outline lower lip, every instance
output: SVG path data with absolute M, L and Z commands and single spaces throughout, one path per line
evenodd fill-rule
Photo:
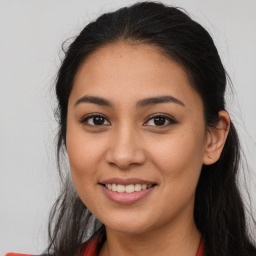
M 130 204 L 140 200 L 150 194 L 155 188 L 155 186 L 152 186 L 151 188 L 131 193 L 121 193 L 110 190 L 104 186 L 101 185 L 102 188 L 105 195 L 111 200 L 117 203 L 124 204 Z

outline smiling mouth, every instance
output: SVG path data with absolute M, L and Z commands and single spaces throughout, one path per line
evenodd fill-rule
M 138 192 L 140 191 L 149 189 L 156 185 L 157 184 L 130 184 L 126 185 L 118 184 L 99 184 L 114 192 L 122 193 L 126 193 L 130 194 L 131 193 Z

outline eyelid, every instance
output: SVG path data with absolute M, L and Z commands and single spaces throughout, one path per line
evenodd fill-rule
M 108 121 L 109 125 L 110 123 L 107 117 L 102 114 L 98 113 L 92 113 L 84 116 L 80 119 L 80 123 L 81 123 L 85 125 L 87 125 L 93 127 L 93 126 L 98 127 L 105 126 L 107 125 L 92 125 L 87 123 L 87 121 L 91 118 L 98 116 L 102 117 L 103 118 Z
M 153 119 L 157 117 L 162 117 L 169 121 L 169 124 L 165 125 L 157 126 L 158 125 L 153 125 L 153 126 L 153 127 L 160 128 L 164 128 L 168 126 L 173 124 L 177 124 L 178 123 L 175 118 L 169 115 L 161 113 L 156 113 L 151 115 L 147 118 L 146 122 L 142 125 L 147 126 L 152 126 L 152 125 L 146 125 L 144 124 L 146 123 Z

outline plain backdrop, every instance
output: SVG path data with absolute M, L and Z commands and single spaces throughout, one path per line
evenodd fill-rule
M 67 39 L 75 36 L 87 23 L 106 11 L 112 11 L 120 7 L 137 2 L 129 0 L 36 0 L 0 0 L 0 255 L 4 255 L 8 251 L 36 254 L 40 253 L 45 249 L 47 242 L 47 220 L 49 211 L 58 193 L 58 178 L 55 160 L 55 145 L 56 125 L 53 113 L 55 101 L 54 94 L 54 85 L 56 74 L 62 58 L 61 43 Z M 255 213 L 256 197 L 255 179 L 256 173 L 256 42 L 256 0 L 165 0 L 164 3 L 185 8 L 191 17 L 203 25 L 213 37 L 225 67 L 232 79 L 234 87 L 234 96 L 228 91 L 227 95 L 228 109 L 238 129 L 250 169 L 243 168 L 248 185 Z

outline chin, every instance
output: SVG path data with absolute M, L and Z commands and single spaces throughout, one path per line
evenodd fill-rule
M 150 231 L 153 227 L 154 225 L 150 219 L 144 217 L 146 216 L 138 216 L 138 214 L 135 214 L 134 217 L 129 214 L 126 214 L 126 216 L 120 217 L 114 218 L 110 220 L 103 220 L 104 225 L 105 223 L 106 228 L 114 231 L 117 232 L 129 234 L 139 234 L 137 235 Z
M 135 235 L 139 235 L 148 232 L 147 228 L 143 227 L 143 225 L 141 226 L 137 226 L 129 224 L 124 224 L 126 225 L 119 224 L 121 225 L 106 226 L 106 229 L 110 229 L 116 232 L 126 234 Z

